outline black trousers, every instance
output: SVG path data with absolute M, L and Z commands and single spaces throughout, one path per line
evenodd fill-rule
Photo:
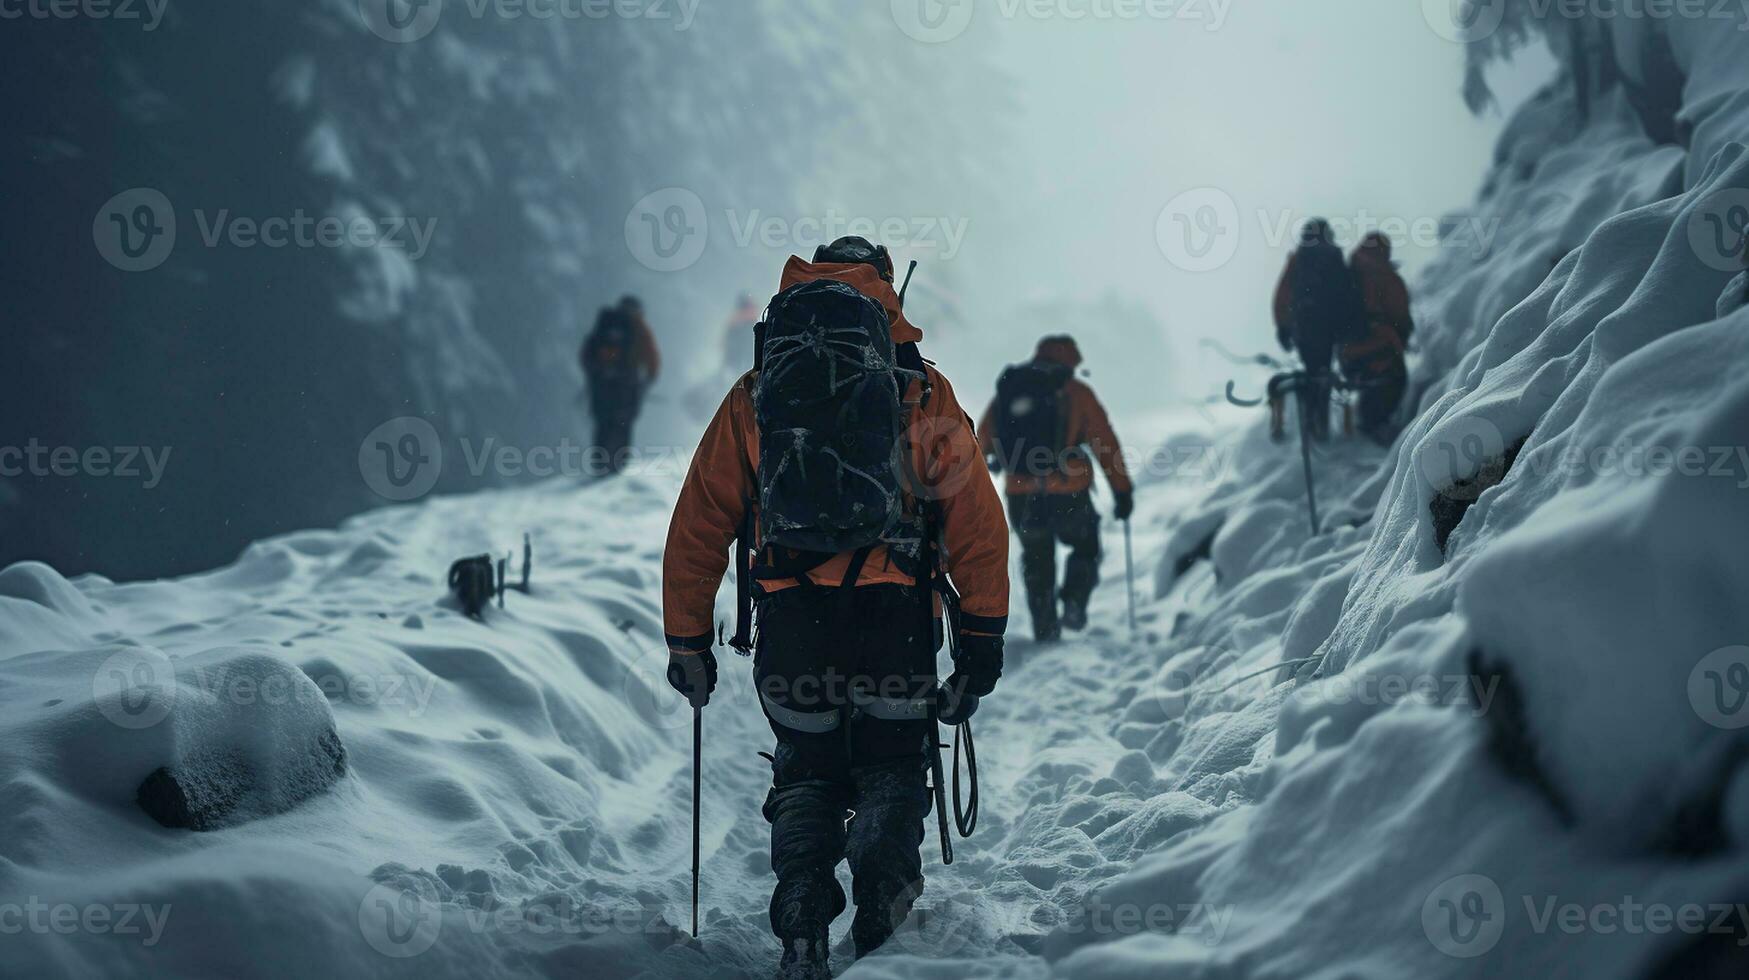
M 1330 332 L 1319 330 L 1301 338 L 1297 346 L 1308 378 L 1298 393 L 1298 408 L 1303 414 L 1303 422 L 1312 438 L 1320 441 L 1327 440 L 1330 434 L 1330 405 L 1334 378 L 1333 369 L 1334 346 L 1329 341 Z
M 772 826 L 771 865 L 778 881 L 770 905 L 770 926 L 780 939 L 817 938 L 846 908 L 846 898 L 834 875 L 838 863 L 849 860 L 856 912 L 851 931 L 858 957 L 876 949 L 904 922 L 923 887 L 921 849 L 931 802 L 925 778 L 927 740 L 933 735 L 927 715 L 895 718 L 893 705 L 915 704 L 935 686 L 936 625 L 917 591 L 906 586 L 875 586 L 856 589 L 788 589 L 759 600 L 755 674 L 760 698 L 776 739 L 772 787 L 763 811 Z
M 1368 385 L 1360 389 L 1358 415 L 1358 425 L 1361 432 L 1382 441 L 1393 435 L 1391 428 L 1398 408 L 1407 390 L 1407 373 L 1400 364 L 1382 375 L 1370 375 L 1361 371 L 1350 376 L 1368 379 Z
M 1024 582 L 1036 636 L 1054 635 L 1059 621 L 1059 599 L 1085 605 L 1099 582 L 1099 565 L 1101 556 L 1100 517 L 1093 503 L 1090 490 L 1070 495 L 1045 494 L 1008 497 L 1010 520 L 1021 544 Z M 1059 541 L 1070 549 L 1059 590 L 1056 547 Z
M 644 394 L 642 387 L 634 384 L 597 383 L 591 385 L 589 395 L 591 414 L 594 421 L 594 445 L 605 453 L 610 471 L 617 472 L 626 464 L 626 452 L 631 447 L 633 427 L 641 411 Z

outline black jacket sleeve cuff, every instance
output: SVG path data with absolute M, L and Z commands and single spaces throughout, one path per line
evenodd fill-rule
M 1000 636 L 1005 635 L 1008 623 L 1008 617 L 985 617 L 968 614 L 962 612 L 959 617 L 959 627 L 961 631 L 966 632 Z
M 702 635 L 687 637 L 680 637 L 670 634 L 666 635 L 667 646 L 671 650 L 692 653 L 701 653 L 711 650 L 714 644 L 712 635 L 707 633 Z

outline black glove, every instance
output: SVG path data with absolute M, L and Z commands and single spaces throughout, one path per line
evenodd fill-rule
M 669 684 L 678 692 L 685 696 L 693 707 L 701 708 L 707 705 L 717 683 L 718 673 L 718 664 L 713 652 L 708 649 L 698 653 L 670 652 L 670 662 L 666 675 Z
M 959 655 L 955 659 L 955 670 L 948 680 L 948 686 L 953 694 L 960 697 L 982 698 L 991 694 L 1002 674 L 1004 643 L 1003 637 L 974 634 L 961 634 Z
M 1116 493 L 1115 498 L 1115 508 L 1114 512 L 1116 520 L 1121 522 L 1129 520 L 1134 511 L 1134 493 Z
M 948 684 L 940 686 L 936 691 L 937 707 L 937 719 L 940 724 L 955 727 L 967 721 L 976 713 L 980 702 L 979 698 L 964 694 L 959 685 L 966 683 L 962 675 L 956 673 Z

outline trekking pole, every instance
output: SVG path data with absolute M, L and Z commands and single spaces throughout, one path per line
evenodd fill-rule
M 1123 523 L 1124 527 L 1127 587 L 1128 591 L 1129 626 L 1133 637 L 1137 632 L 1137 623 L 1136 600 L 1134 577 L 1132 525 L 1130 520 L 1126 518 Z
M 702 709 L 695 706 L 693 732 L 692 837 L 692 903 L 691 910 L 692 934 L 695 939 L 699 937 L 698 918 L 698 903 L 700 868 L 700 800 L 702 745 Z
M 904 280 L 899 291 L 899 301 L 902 309 L 909 284 L 918 265 L 918 260 L 911 260 Z
M 1304 474 L 1312 535 L 1316 538 L 1320 533 L 1320 525 L 1315 494 L 1315 487 L 1310 430 L 1311 394 L 1309 379 L 1299 387 L 1299 424 L 1301 437 Z

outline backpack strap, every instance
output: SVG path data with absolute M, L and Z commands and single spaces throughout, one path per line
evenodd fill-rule
M 913 375 L 923 384 L 918 403 L 919 408 L 927 403 L 932 393 L 928 382 L 927 363 L 915 341 L 897 345 L 895 352 L 896 367 L 894 373 L 902 404 L 909 387 L 909 376 Z
M 751 655 L 754 645 L 752 636 L 753 614 L 753 577 L 751 543 L 754 533 L 754 512 L 750 503 L 746 508 L 741 528 L 737 535 L 736 550 L 736 585 L 737 599 L 736 632 L 729 645 L 743 656 Z

